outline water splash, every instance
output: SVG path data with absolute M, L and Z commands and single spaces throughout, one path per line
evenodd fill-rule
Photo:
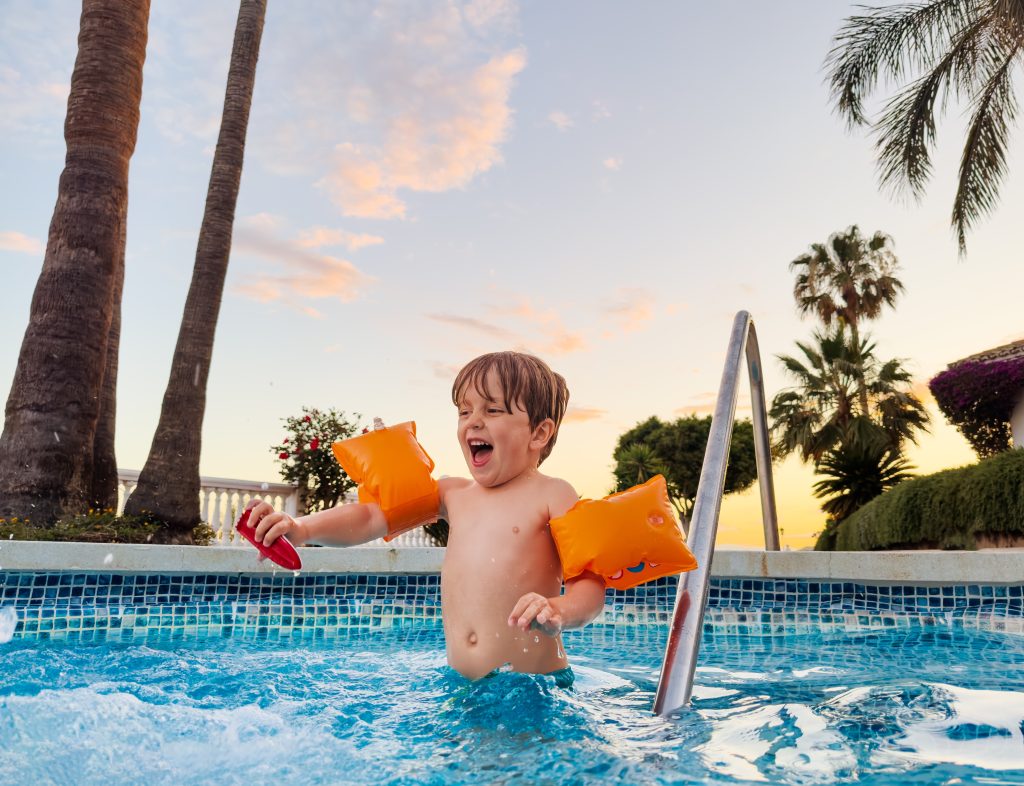
M 18 621 L 18 616 L 14 606 L 4 606 L 0 608 L 0 645 L 9 642 L 13 637 Z

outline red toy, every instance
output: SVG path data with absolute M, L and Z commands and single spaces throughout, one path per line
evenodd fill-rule
M 237 532 L 255 546 L 263 555 L 282 567 L 291 570 L 300 570 L 302 566 L 300 558 L 295 548 L 285 536 L 278 537 L 269 547 L 255 539 L 255 529 L 248 524 L 250 510 L 244 511 L 236 525 Z

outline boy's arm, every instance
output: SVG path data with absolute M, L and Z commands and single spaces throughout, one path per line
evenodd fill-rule
M 586 572 L 565 582 L 565 592 L 557 598 L 547 598 L 538 593 L 528 593 L 520 598 L 509 617 L 508 624 L 526 630 L 532 626 L 551 636 L 556 636 L 561 630 L 582 627 L 598 616 L 603 609 L 605 593 L 605 581 L 595 574 Z M 578 501 L 579 496 L 570 484 L 562 480 L 550 479 L 548 513 L 550 519 L 563 515 Z
M 345 504 L 326 510 L 295 518 L 281 511 L 275 511 L 269 503 L 256 498 L 249 503 L 250 515 L 249 522 L 255 527 L 257 540 L 269 546 L 279 537 L 287 535 L 295 546 L 310 543 L 323 545 L 342 546 L 356 545 L 378 539 L 387 534 L 388 528 L 387 522 L 379 506 L 375 504 Z

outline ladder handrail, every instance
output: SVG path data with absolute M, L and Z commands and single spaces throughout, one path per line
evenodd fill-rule
M 698 563 L 698 568 L 680 576 L 673 616 L 653 711 L 664 717 L 689 703 L 697 656 L 699 649 L 711 566 L 723 494 L 734 420 L 741 364 L 745 358 L 750 381 L 755 452 L 765 537 L 766 550 L 779 551 L 779 539 L 761 362 L 755 328 L 749 312 L 741 311 L 735 316 L 691 519 L 688 544 Z

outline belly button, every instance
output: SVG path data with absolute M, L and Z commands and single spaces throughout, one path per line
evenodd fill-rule
M 513 534 L 519 534 L 519 527 L 515 526 L 512 529 Z
M 470 633 L 468 637 L 468 644 L 472 646 L 477 645 L 477 635 L 474 633 Z

